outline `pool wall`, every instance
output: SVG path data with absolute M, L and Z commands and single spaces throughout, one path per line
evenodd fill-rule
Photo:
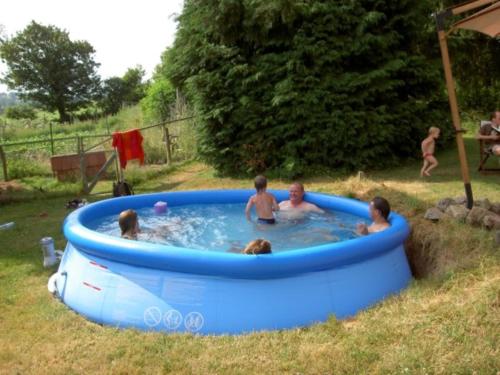
M 65 304 L 93 321 L 114 326 L 166 332 L 190 332 L 204 334 L 238 334 L 247 332 L 297 327 L 325 321 L 333 314 L 339 319 L 349 317 L 407 286 L 411 276 L 403 246 L 409 230 L 406 220 L 395 213 L 390 214 L 391 227 L 385 231 L 351 240 L 284 252 L 254 256 L 230 253 L 195 250 L 116 238 L 90 230 L 85 225 L 96 218 L 117 214 L 127 208 L 151 207 L 159 200 L 166 201 L 170 207 L 179 205 L 211 203 L 245 203 L 254 190 L 217 190 L 212 191 L 177 192 L 140 195 L 105 200 L 77 209 L 65 219 L 64 230 L 68 243 L 56 277 L 58 294 Z M 325 208 L 346 212 L 368 219 L 368 204 L 350 199 L 317 193 L 306 193 L 306 200 Z M 288 192 L 271 190 L 280 201 L 288 198 Z

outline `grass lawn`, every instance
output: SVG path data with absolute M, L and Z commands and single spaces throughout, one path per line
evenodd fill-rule
M 418 177 L 420 161 L 394 169 L 367 173 L 362 177 L 333 174 L 304 180 L 307 190 L 352 196 L 368 200 L 375 195 L 382 195 L 389 199 L 394 209 L 408 218 L 413 229 L 407 245 L 420 276 L 401 295 L 390 298 L 348 320 L 338 321 L 332 316 L 328 322 L 304 328 L 239 336 L 203 337 L 188 335 L 169 335 L 111 328 L 89 322 L 50 296 L 46 287 L 48 278 L 56 269 L 43 269 L 40 239 L 45 236 L 54 236 L 58 250 L 66 245 L 60 228 L 67 213 L 65 203 L 74 196 L 49 197 L 5 205 L 0 208 L 0 223 L 15 221 L 15 228 L 0 232 L 0 374 L 85 374 L 90 373 L 141 374 L 175 373 L 180 374 L 385 374 L 497 374 L 500 368 L 500 250 L 494 243 L 492 233 L 450 221 L 435 224 L 423 220 L 423 213 L 440 198 L 464 195 L 455 149 L 437 152 L 440 164 L 431 178 L 423 180 Z M 149 191 L 252 187 L 252 180 L 218 178 L 210 167 L 193 161 L 135 187 L 137 192 Z M 478 146 L 472 138 L 466 138 L 474 197 L 487 197 L 492 201 L 500 201 L 500 174 L 483 176 L 476 173 Z M 287 188 L 290 181 L 271 180 L 269 188 Z M 109 182 L 100 184 L 97 191 L 111 191 Z M 94 195 L 89 200 L 104 199 L 106 195 Z

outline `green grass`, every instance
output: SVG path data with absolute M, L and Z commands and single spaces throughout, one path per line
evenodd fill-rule
M 419 277 L 400 295 L 386 300 L 348 320 L 338 321 L 332 316 L 327 322 L 300 329 L 257 333 L 242 336 L 200 337 L 189 335 L 168 335 L 116 329 L 91 323 L 51 297 L 46 288 L 47 279 L 55 270 L 42 268 L 42 254 L 39 240 L 45 236 L 54 236 L 57 248 L 64 249 L 65 241 L 60 227 L 68 212 L 64 206 L 72 194 L 57 196 L 44 193 L 27 201 L 5 205 L 0 208 L 0 222 L 15 221 L 15 228 L 0 232 L 0 374 L 71 374 L 94 373 L 128 374 L 389 374 L 496 374 L 500 369 L 500 253 L 490 232 L 449 221 L 433 224 L 422 219 L 423 213 L 441 197 L 464 195 L 455 149 L 438 150 L 437 157 L 441 164 L 430 179 L 423 180 L 418 177 L 420 161 L 385 171 L 365 172 L 365 177 L 332 174 L 303 180 L 308 190 L 353 196 L 367 200 L 377 194 L 387 197 L 395 210 L 405 215 L 411 223 L 412 233 L 407 245 L 414 267 L 418 267 Z M 127 172 L 151 174 L 137 180 L 136 191 L 189 190 L 207 188 L 248 188 L 253 185 L 250 179 L 217 178 L 214 170 L 200 163 L 190 162 L 171 169 Z M 474 169 L 477 164 L 477 144 L 470 138 L 466 138 L 474 195 L 500 202 L 500 175 L 478 175 Z M 288 188 L 289 180 L 270 180 L 269 188 Z M 98 192 L 110 191 L 109 181 L 98 185 Z M 93 195 L 90 200 L 100 199 L 107 196 Z

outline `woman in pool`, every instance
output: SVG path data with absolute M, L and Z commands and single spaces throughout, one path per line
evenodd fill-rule
M 389 203 L 385 198 L 379 197 L 374 197 L 370 203 L 369 208 L 370 215 L 373 221 L 371 225 L 367 226 L 366 224 L 358 222 L 356 232 L 361 235 L 366 235 L 368 234 L 382 231 L 388 228 L 391 225 L 388 221 L 388 217 L 390 213 L 390 207 Z

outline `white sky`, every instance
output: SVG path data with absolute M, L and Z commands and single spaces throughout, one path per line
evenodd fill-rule
M 160 63 L 160 57 L 165 48 L 173 44 L 176 28 L 175 15 L 181 14 L 183 0 L 79 0 L 2 0 L 0 8 L 0 22 L 9 38 L 24 29 L 32 20 L 44 25 L 53 25 L 68 32 L 71 40 L 85 40 L 95 48 L 94 60 L 101 64 L 98 70 L 102 80 L 114 76 L 123 76 L 127 69 L 140 64 L 146 71 L 146 78 L 150 77 L 156 65 Z M 4 64 L 0 63 L 0 76 L 4 74 L 6 69 Z M 0 83 L 0 92 L 7 91 L 6 86 Z

